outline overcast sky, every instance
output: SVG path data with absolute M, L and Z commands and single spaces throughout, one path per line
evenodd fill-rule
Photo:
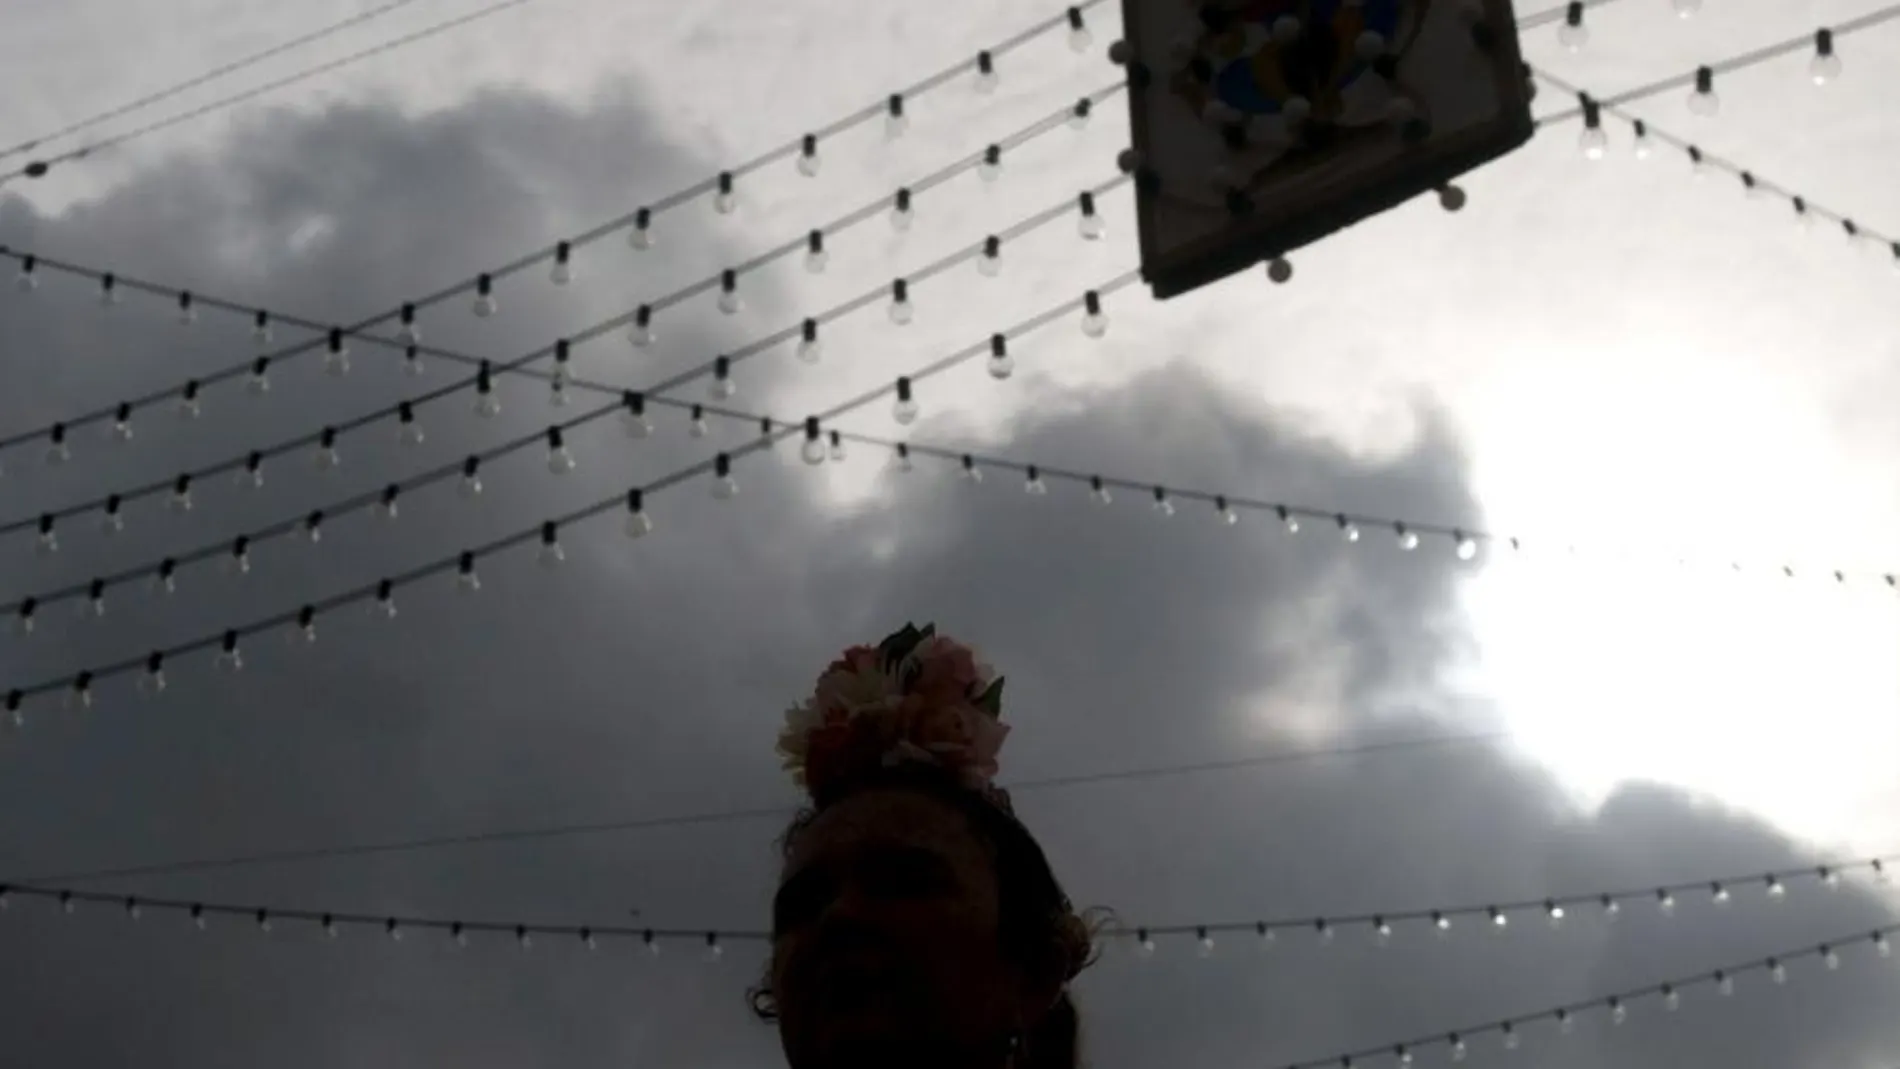
M 1481 731 L 1495 741 L 1019 793 L 1076 900 L 1114 908 L 1131 926 L 1424 908 L 1692 880 L 1886 851 L 1900 843 L 1899 611 L 1891 596 L 1723 574 L 1730 559 L 1892 572 L 1900 528 L 1900 361 L 1891 266 L 1667 156 L 1638 165 L 1614 123 L 1615 152 L 1592 167 L 1563 126 L 1467 181 L 1471 205 L 1454 217 L 1428 198 L 1301 253 L 1289 287 L 1249 274 L 1161 306 L 1133 288 L 1109 300 L 1110 336 L 1090 343 L 1066 320 L 1019 344 L 1017 377 L 993 383 L 978 362 L 921 385 L 915 439 L 1187 487 L 1577 543 L 1576 561 L 1461 564 L 1443 542 L 1401 554 L 1388 533 L 1287 535 L 1256 515 L 1230 531 L 1201 506 L 1162 522 L 1132 493 L 1103 510 L 1073 485 L 1030 499 L 1006 473 L 969 487 L 929 461 L 899 478 L 870 450 L 814 473 L 788 449 L 739 461 L 740 497 L 715 503 L 702 481 L 653 498 L 654 536 L 632 545 L 609 519 L 566 532 L 567 566 L 547 572 L 524 550 L 486 562 L 473 600 L 444 578 L 401 593 L 395 622 L 338 612 L 310 651 L 260 637 L 236 678 L 182 662 L 159 700 L 103 684 L 95 712 L 42 716 L 0 749 L 0 877 L 43 875 L 196 857 L 791 804 L 771 751 L 781 712 L 837 648 L 927 618 L 980 646 L 1010 679 L 1005 777 L 1019 781 Z M 0 242 L 331 320 L 369 315 L 700 179 L 1011 34 L 1048 5 L 974 3 L 674 4 L 537 0 L 509 14 L 0 193 Z M 777 1039 L 744 1010 L 757 948 L 645 960 L 629 947 L 479 945 L 253 930 L 17 901 L 0 918 L 0 1029 L 18 1063 L 72 1066 L 772 1066 Z M 1893 889 L 1852 882 L 1833 895 L 1804 883 L 1779 907 L 1758 896 L 1508 932 L 1311 942 L 1110 956 L 1080 984 L 1096 1066 L 1282 1064 L 1485 1022 L 1891 923 Z M 652 830 L 91 883 L 116 892 L 507 920 L 763 928 L 779 817 Z M 777 166 L 745 185 L 734 217 L 696 205 L 662 216 L 652 254 L 609 240 L 576 254 L 580 283 L 556 291 L 537 267 L 499 286 L 500 315 L 478 322 L 460 297 L 423 316 L 428 340 L 501 360 L 804 232 L 1113 81 L 1100 52 L 1077 58 L 1055 36 L 1006 58 L 995 98 L 949 89 L 916 104 L 911 135 L 887 145 L 874 126 L 828 144 L 820 180 Z M 256 550 L 251 577 L 188 569 L 170 600 L 118 592 L 100 621 L 48 609 L 38 635 L 0 641 L 0 679 L 31 682 L 276 611 L 514 530 L 706 455 L 671 411 L 652 440 L 630 444 L 609 421 L 573 434 L 580 471 L 555 480 L 534 448 L 493 467 L 481 500 L 418 492 L 393 525 L 366 515 Z M 1127 128 L 1119 104 L 1012 154 L 994 187 L 966 175 L 918 200 L 918 227 L 900 238 L 879 219 L 837 239 L 824 277 L 787 262 L 746 278 L 742 316 L 695 299 L 664 316 L 650 354 L 609 337 L 576 356 L 586 375 L 637 387 L 796 321 L 1110 177 Z M 9 143 L 350 13 L 359 5 L 0 1 L 0 142 Z M 1890 1069 L 1900 1061 L 1900 970 L 1858 952 L 1737 993 L 1530 1037 L 1522 1057 L 1562 1066 Z M 1003 280 L 963 267 L 916 288 L 917 323 L 898 329 L 876 307 L 836 324 L 817 370 L 776 351 L 741 367 L 736 405 L 795 419 L 1071 297 L 1135 263 L 1130 200 L 1106 197 L 1112 239 L 1086 246 L 1066 220 L 1012 245 Z M 505 379 L 498 421 L 475 420 L 466 396 L 420 409 L 429 443 L 403 451 L 390 425 L 344 437 L 336 473 L 287 457 L 257 493 L 208 482 L 187 518 L 146 502 L 116 542 L 75 521 L 50 559 L 17 534 L 0 545 L 0 601 L 205 544 L 546 425 L 553 416 L 542 384 Z M 1693 121 L 1674 94 L 1638 111 L 1885 233 L 1900 232 L 1899 155 L 1879 74 L 1900 62 L 1900 30 L 1843 39 L 1846 78 L 1816 91 L 1796 57 L 1723 80 L 1721 118 Z M 86 287 L 49 278 L 31 298 L 0 292 L 0 432 L 35 426 L 243 358 L 246 328 L 209 315 L 189 330 L 137 297 L 104 314 Z M 380 406 L 418 386 L 361 345 L 348 379 L 286 363 L 267 398 L 210 390 L 200 422 L 149 412 L 127 450 L 87 429 L 62 469 L 9 459 L 0 520 L 98 496 Z M 1715 0 L 1685 22 L 1663 0 L 1629 0 L 1591 13 L 1592 45 L 1574 57 L 1539 30 L 1527 53 L 1602 93 L 1860 14 L 1868 0 Z M 315 62 L 478 5 L 428 0 L 306 53 Z M 1680 573 L 1601 552 L 1633 547 L 1714 566 Z M 884 401 L 845 425 L 894 435 Z

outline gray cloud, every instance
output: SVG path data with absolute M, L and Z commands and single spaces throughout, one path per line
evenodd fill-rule
M 1005 477 L 972 488 L 927 465 L 855 512 L 822 507 L 786 455 L 746 460 L 742 500 L 720 505 L 692 486 L 654 502 L 660 531 L 632 546 L 607 522 L 569 533 L 570 567 L 548 574 L 521 553 L 487 563 L 481 596 L 462 600 L 442 580 L 403 593 L 394 623 L 338 613 L 313 652 L 260 640 L 238 680 L 183 664 L 167 697 L 143 704 L 115 687 L 95 714 L 53 717 L 0 751 L 0 864 L 17 871 L 790 801 L 769 754 L 779 708 L 836 647 L 924 617 L 981 645 L 1011 677 L 1009 773 L 1018 778 L 1233 756 L 1291 744 L 1294 719 L 1346 741 L 1417 737 L 1485 718 L 1435 685 L 1460 642 L 1449 551 L 1402 555 L 1374 534 L 1352 549 L 1327 530 L 1290 537 L 1258 519 L 1230 531 L 1193 507 L 1163 523 L 1138 499 L 1100 510 L 1073 486 L 1031 502 Z M 405 945 L 227 924 L 199 934 L 177 918 L 74 917 L 25 901 L 0 918 L 0 1021 L 21 1061 L 76 1065 L 412 1065 L 771 1064 L 776 1043 L 742 1008 L 757 953 L 739 946 L 713 967 L 683 948 L 654 963 L 629 948 Z M 1544 775 L 1505 753 L 1469 747 L 1023 794 L 1020 804 L 1082 901 L 1117 907 L 1131 922 L 1291 916 L 1557 893 L 1788 865 L 1802 852 L 1766 827 L 1666 789 L 1629 788 L 1600 813 L 1579 813 Z M 583 115 L 503 92 L 424 120 L 372 108 L 260 121 L 219 156 L 174 162 L 57 220 L 0 201 L 0 238 L 343 318 L 628 205 L 707 170 L 669 146 L 635 104 L 611 98 Z M 1181 943 L 1141 966 L 1114 956 L 1083 982 L 1097 1066 L 1285 1062 L 1527 1010 L 1873 925 L 1884 912 L 1866 891 L 1850 887 L 1825 900 L 1703 908 L 1499 935 L 1461 931 L 1443 945 L 1413 930 L 1382 951 L 1354 932 L 1324 952 L 1291 937 L 1265 958 L 1234 944 L 1202 963 Z M 310 905 L 612 923 L 633 907 L 659 925 L 762 925 L 776 822 L 761 821 L 144 881 L 137 891 Z M 1165 481 L 1452 522 L 1477 519 L 1458 442 L 1426 406 L 1411 450 L 1372 462 L 1299 435 L 1181 364 L 1088 399 L 1087 415 L 1032 417 L 1012 436 L 1011 453 Z M 173 604 L 119 597 L 101 624 L 54 620 L 32 645 L 8 644 L 0 668 L 29 676 L 219 625 L 386 573 L 602 494 L 695 454 L 675 423 L 637 448 L 606 426 L 577 440 L 584 471 L 557 486 L 531 453 L 492 472 L 483 502 L 420 494 L 390 534 L 370 517 L 336 525 L 322 544 L 262 548 L 251 580 L 194 572 Z M 1533 1035 L 1530 1056 L 1628 1066 L 1718 1058 L 1741 1069 L 1867 1064 L 1897 1043 L 1894 978 L 1858 955 L 1835 976 L 1804 969 L 1785 993 L 1750 984 L 1729 1005 L 1694 996 L 1674 1023 L 1647 1007 L 1617 1033 L 1588 1024 L 1561 1047 Z M 233 359 L 245 341 L 208 320 L 187 333 L 130 306 L 104 320 L 81 291 L 49 285 L 7 323 L 5 420 L 20 425 Z M 289 368 L 261 406 L 222 392 L 202 427 L 146 419 L 132 454 L 9 483 L 8 514 L 189 464 L 393 397 L 406 381 L 366 350 L 347 384 Z M 197 542 L 385 478 L 402 463 L 389 434 L 349 441 L 335 487 L 287 461 L 256 500 L 213 486 L 189 521 L 142 509 L 128 545 L 78 535 L 52 565 L 10 545 L 1 572 L 11 593 Z M 656 280 L 604 248 L 573 295 L 505 285 L 501 319 L 477 328 L 457 303 L 427 321 L 432 338 L 503 356 L 612 309 Z M 486 435 L 457 403 L 428 418 L 431 458 L 452 457 Z M 547 417 L 533 385 L 508 387 L 506 426 L 519 433 Z M 667 356 L 684 366 L 710 329 L 693 327 Z M 662 262 L 669 278 L 695 277 L 691 260 Z

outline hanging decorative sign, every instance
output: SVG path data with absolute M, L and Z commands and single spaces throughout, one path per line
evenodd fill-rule
M 1534 131 L 1510 0 L 1123 0 L 1126 38 L 1116 54 L 1128 67 L 1139 219 L 1144 275 L 1159 299 L 1175 296 L 1268 260 L 1278 282 L 1291 276 L 1282 254 L 1427 192 L 1525 143 Z M 1463 203 L 1456 191 L 1444 194 L 1448 208 Z

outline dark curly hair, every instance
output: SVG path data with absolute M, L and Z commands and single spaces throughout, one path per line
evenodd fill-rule
M 1080 1065 L 1080 1017 L 1066 984 L 1094 961 L 1094 936 L 1099 924 L 1095 915 L 1078 914 L 1058 881 L 1042 849 L 1026 826 L 1000 804 L 970 789 L 936 766 L 915 763 L 895 766 L 853 781 L 847 790 L 836 791 L 798 812 L 780 839 L 781 854 L 788 860 L 799 836 L 830 806 L 863 790 L 900 789 L 919 791 L 959 811 L 989 850 L 998 882 L 1000 939 L 1007 955 L 1036 975 L 1055 975 L 1063 987 L 1057 1002 L 1020 1041 L 1017 1069 L 1077 1069 Z M 777 1019 L 768 963 L 766 980 L 748 992 L 753 1010 L 761 1020 Z

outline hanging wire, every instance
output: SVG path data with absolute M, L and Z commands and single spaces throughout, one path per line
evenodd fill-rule
M 797 810 L 797 806 L 771 806 L 686 814 L 508 829 L 411 839 L 232 854 L 12 878 L 14 883 L 65 886 L 102 880 L 178 874 L 300 862 L 321 861 L 452 848 L 746 821 L 790 818 Z M 1501 730 L 1422 736 L 1414 738 L 1285 750 L 1229 760 L 1123 768 L 1051 777 L 1013 780 L 1002 784 L 1015 795 L 1108 783 L 1202 775 L 1349 757 L 1372 757 L 1486 744 L 1509 739 L 1510 731 Z
M 732 277 L 807 247 L 802 237 L 624 313 L 599 322 L 575 334 L 503 362 L 493 363 L 441 348 L 371 338 L 375 343 L 402 350 L 409 359 L 428 354 L 479 367 L 478 373 L 333 425 L 339 435 L 388 420 L 401 418 L 402 411 L 473 388 L 485 394 L 494 374 L 519 372 L 537 361 L 571 352 L 573 348 L 635 323 L 645 328 L 653 313 L 720 287 Z M 167 491 L 175 481 L 170 479 L 130 488 L 40 514 L 0 522 L 0 537 L 99 509 L 109 502 L 123 504 Z M 193 480 L 238 470 L 316 443 L 321 431 L 308 431 L 262 448 L 256 448 L 188 473 Z M 1008 238 L 1020 237 L 1077 211 L 1076 201 L 1069 198 L 1022 219 L 1001 233 Z M 984 253 L 981 244 L 943 256 L 902 278 L 907 289 Z M 888 287 L 877 287 L 812 319 L 822 324 L 848 315 L 887 296 Z M 716 371 L 717 361 L 706 361 L 646 390 L 660 394 Z M 825 228 L 834 233 L 862 222 L 882 211 L 888 198 L 866 205 L 834 221 Z M 789 328 L 729 355 L 734 365 L 786 340 L 803 328 Z M 925 177 L 932 185 L 976 165 L 980 152 Z M 1059 126 L 1063 112 L 1052 115 L 1019 133 L 1026 140 Z M 189 380 L 179 393 L 195 399 L 205 383 L 218 380 L 216 375 Z M 251 314 L 239 306 L 199 295 L 195 305 Z M 1092 195 L 1101 196 L 1127 183 L 1127 176 L 1117 176 L 1091 188 Z M 122 425 L 132 411 L 140 402 L 123 402 L 109 411 Z M 43 434 L 65 440 L 74 423 L 55 423 Z M 256 376 L 269 365 L 255 360 L 236 366 L 244 375 Z M 326 335 L 329 352 L 340 352 L 342 331 L 332 327 Z M 95 269 L 62 264 L 62 269 L 91 274 Z M 25 257 L 0 248 L 0 256 Z
M 645 485 L 522 530 L 383 579 L 237 627 L 227 628 L 135 658 L 0 692 L 0 703 L 17 724 L 23 722 L 25 700 L 58 692 L 82 694 L 89 701 L 93 685 L 106 679 L 141 671 L 150 690 L 165 686 L 164 666 L 181 656 L 220 649 L 229 637 L 241 639 L 282 627 L 295 626 L 313 635 L 314 621 L 350 604 L 371 603 L 386 616 L 395 616 L 394 591 L 429 577 L 456 572 L 465 553 L 484 558 L 514 547 L 541 541 L 548 522 L 560 529 L 627 507 L 644 519 L 640 506 L 653 495 L 711 471 L 718 480 L 715 487 L 729 485 L 731 464 L 735 458 L 769 447 L 799 430 L 789 423 L 714 458 L 688 465 Z M 1010 338 L 1033 332 L 1139 280 L 1139 270 L 1129 270 L 1110 279 L 1081 297 L 1065 301 L 1002 332 Z M 990 350 L 989 337 L 908 373 L 913 382 L 932 377 Z M 871 389 L 818 415 L 821 420 L 831 420 L 895 393 L 894 385 Z M 162 579 L 169 581 L 176 562 L 169 560 L 160 565 Z M 776 337 L 774 345 L 797 333 L 795 328 Z M 966 259 L 975 253 L 967 250 L 955 255 Z M 1072 202 L 1064 202 L 1064 211 L 1073 210 Z
M 92 114 L 49 132 L 0 149 L 0 160 L 31 151 L 45 143 L 78 133 L 110 120 L 147 107 L 301 47 L 363 24 L 411 5 L 418 0 L 390 0 L 381 4 L 242 58 L 216 66 L 188 79 L 171 84 L 115 106 Z
M 490 5 L 342 57 L 213 101 L 163 119 L 152 121 L 75 149 L 32 161 L 10 172 L 0 173 L 0 185 L 16 177 L 40 178 L 57 165 L 90 157 L 95 154 L 235 106 L 269 93 L 448 32 L 525 4 L 531 0 L 500 0 Z
M 884 116 L 886 105 L 881 101 L 837 118 L 819 129 L 603 223 L 548 248 L 537 250 L 411 301 L 347 325 L 311 324 L 318 331 L 340 330 L 344 336 L 387 345 L 388 341 L 364 332 L 400 319 L 413 320 L 415 313 L 475 290 L 484 276 L 495 283 L 559 256 L 563 247 L 570 252 L 633 226 L 642 226 L 658 216 L 717 190 L 720 185 L 800 154 L 808 137 L 829 138 Z M 175 385 L 111 406 L 57 420 L 69 430 L 112 419 L 121 411 L 137 411 L 175 396 L 181 387 Z M 993 57 L 1003 55 L 1070 23 L 1065 9 L 984 50 Z M 975 59 L 948 66 L 899 91 L 900 96 L 912 99 L 934 91 L 976 67 Z M 248 360 L 200 377 L 206 383 L 222 382 L 247 374 L 255 361 Z M 272 363 L 317 349 L 322 342 L 314 341 L 263 354 Z M 52 424 L 0 439 L 0 449 L 41 438 L 50 431 Z M 170 299 L 181 291 L 172 287 L 139 282 L 133 287 Z M 223 307 L 245 315 L 266 314 L 267 320 L 281 318 L 227 301 Z M 1106 0 L 1085 0 L 1076 8 L 1087 11 Z M 24 262 L 28 256 L 14 253 L 11 258 Z M 1103 92 L 1119 91 L 1119 85 Z

